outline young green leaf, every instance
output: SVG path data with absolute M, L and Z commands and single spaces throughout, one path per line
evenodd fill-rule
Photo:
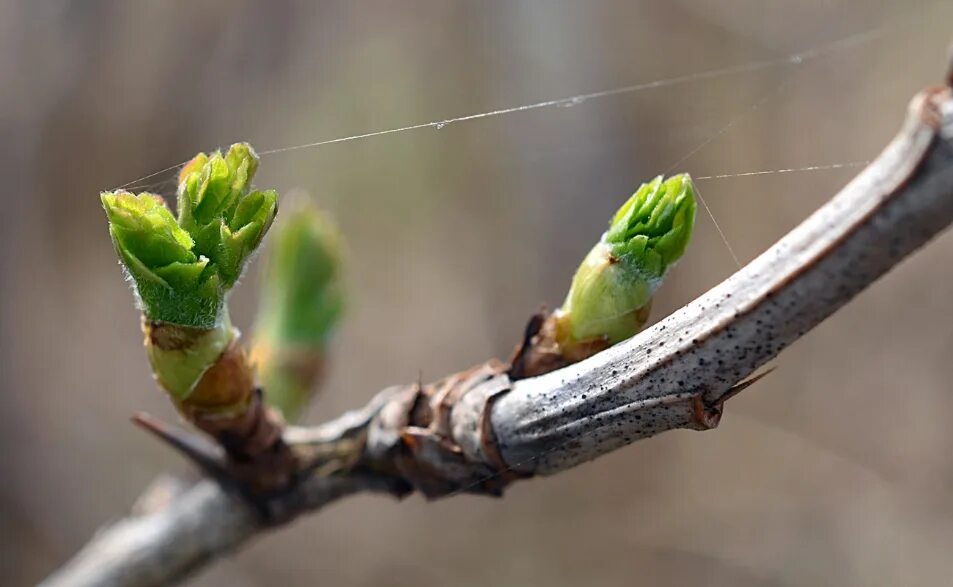
M 178 202 L 178 219 L 174 217 L 160 196 L 144 193 L 137 195 L 120 191 L 103 193 L 101 199 L 109 221 L 109 229 L 119 257 L 132 279 L 147 319 L 193 327 L 212 328 L 221 323 L 227 294 L 239 277 L 248 258 L 257 247 L 276 215 L 277 195 L 274 191 L 250 191 L 250 183 L 258 166 L 258 158 L 249 145 L 242 143 L 232 146 L 224 157 L 219 151 L 209 156 L 201 153 L 184 166 L 179 177 Z
M 190 325 L 212 327 L 218 319 L 224 300 L 218 276 L 207 271 L 209 259 L 195 254 L 192 236 L 179 226 L 159 195 L 145 193 L 137 195 L 126 192 L 111 192 L 102 194 L 101 199 L 109 221 L 110 234 L 121 261 L 132 279 L 143 310 L 150 319 Z
M 209 156 L 200 154 L 184 167 L 180 175 L 178 198 L 179 224 L 195 239 L 195 252 L 210 259 L 226 288 L 231 287 L 240 276 L 247 258 L 258 245 L 274 219 L 277 209 L 277 193 L 272 190 L 249 192 L 250 184 L 258 167 L 257 155 L 249 145 L 242 143 L 232 146 L 225 156 L 217 152 Z
M 327 340 L 339 322 L 344 306 L 344 295 L 341 280 L 341 238 L 336 228 L 317 206 L 306 200 L 297 200 L 276 226 L 267 255 L 257 327 L 255 351 L 262 385 L 268 402 L 279 409 L 288 420 L 294 420 L 311 396 L 312 389 L 319 374 Z

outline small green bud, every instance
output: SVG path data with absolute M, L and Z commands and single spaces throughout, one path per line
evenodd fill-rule
M 310 398 L 315 381 L 319 376 L 325 347 L 343 312 L 344 296 L 341 280 L 341 238 L 335 226 L 316 205 L 302 198 L 294 202 L 291 209 L 276 226 L 267 254 L 254 353 L 267 401 L 279 409 L 288 420 L 294 420 Z
M 614 216 L 608 230 L 585 258 L 573 278 L 570 290 L 558 317 L 557 340 L 563 348 L 600 339 L 610 346 L 630 337 L 641 330 L 647 320 L 652 296 L 661 283 L 667 270 L 682 256 L 691 237 L 696 208 L 692 181 L 686 173 L 663 180 L 662 175 L 642 185 Z
M 291 343 L 323 344 L 337 323 L 343 309 L 344 301 L 340 278 L 341 268 L 341 238 L 336 227 L 316 206 L 307 201 L 300 201 L 276 227 L 267 254 L 263 285 L 259 327 L 262 332 Z
M 178 219 L 174 218 L 161 197 L 148 193 L 108 192 L 101 195 L 114 245 L 135 286 L 144 313 L 149 320 L 202 328 L 212 328 L 222 323 L 226 295 L 239 277 L 248 258 L 258 245 L 274 219 L 277 207 L 277 194 L 273 191 L 249 191 L 251 180 L 258 166 L 258 158 L 248 144 L 235 144 L 224 157 L 219 153 L 197 155 L 181 170 L 178 192 Z
M 250 183 L 258 167 L 258 157 L 248 144 L 240 143 L 232 146 L 224 157 L 219 151 L 209 156 L 200 154 L 187 164 L 181 172 L 178 193 L 178 222 L 195 240 L 195 252 L 208 258 L 215 267 L 225 287 L 231 287 L 240 276 L 247 258 L 258 245 L 274 219 L 277 209 L 277 193 L 272 190 L 249 192 Z

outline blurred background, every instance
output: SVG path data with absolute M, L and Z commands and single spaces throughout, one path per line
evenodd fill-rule
M 883 36 L 831 52 L 815 60 L 520 113 L 262 157 L 258 186 L 305 190 L 335 216 L 348 242 L 349 313 L 332 349 L 330 376 L 307 418 L 316 422 L 362 404 L 388 384 L 435 378 L 512 350 L 526 319 L 542 302 L 560 303 L 575 266 L 604 228 L 611 213 L 641 182 L 668 169 L 707 140 L 716 138 L 677 167 L 698 177 L 866 160 L 876 155 L 898 128 L 911 95 L 940 79 L 953 28 L 953 5 L 943 2 L 844 0 L 409 2 L 132 2 L 0 2 L 0 172 L 5 181 L 0 236 L 0 585 L 32 585 L 68 558 L 103 524 L 122 515 L 159 472 L 187 470 L 180 458 L 130 425 L 129 415 L 143 409 L 172 421 L 175 413 L 151 382 L 133 302 L 109 242 L 98 193 L 237 140 L 248 140 L 261 151 L 780 58 L 881 26 Z M 501 500 L 464 496 L 434 503 L 369 496 L 353 497 L 270 535 L 196 575 L 190 585 L 728 585 L 934 585 L 949 582 L 953 544 L 953 361 L 953 234 L 944 235 L 779 357 L 777 372 L 733 401 L 717 432 L 670 432 L 555 477 L 518 484 Z M 840 188 L 855 169 L 701 180 L 697 184 L 742 262 L 752 259 Z M 711 221 L 700 209 L 695 241 L 656 299 L 655 318 L 664 316 L 727 277 L 736 266 Z M 233 297 L 232 316 L 246 331 L 252 326 L 258 270 L 255 265 Z M 171 171 L 146 180 L 153 191 L 174 191 Z

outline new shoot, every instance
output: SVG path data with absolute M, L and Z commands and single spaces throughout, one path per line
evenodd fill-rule
M 641 185 L 613 216 L 606 231 L 586 256 L 576 271 L 563 305 L 543 320 L 529 341 L 524 343 L 514 359 L 511 375 L 517 378 L 538 375 L 584 359 L 638 333 L 648 321 L 653 296 L 667 273 L 683 254 L 691 238 L 696 210 L 693 183 L 686 173 L 665 179 L 661 176 Z
M 227 306 L 228 294 L 277 215 L 277 192 L 252 190 L 250 185 L 258 166 L 258 157 L 247 143 L 233 144 L 226 153 L 199 154 L 183 167 L 179 175 L 177 217 L 160 196 L 145 192 L 138 195 L 124 191 L 104 192 L 101 196 L 114 246 L 131 282 L 142 311 L 146 348 L 156 380 L 186 418 L 201 426 L 196 420 L 225 419 L 243 414 L 252 398 L 255 383 L 251 365 L 238 343 L 239 332 L 231 325 Z
M 342 315 L 345 301 L 341 278 L 341 238 L 334 224 L 313 202 L 303 197 L 292 201 L 276 224 L 268 248 L 255 334 L 254 357 L 266 399 L 270 405 L 280 410 L 287 421 L 296 421 L 311 398 L 316 384 L 324 369 L 326 346 Z

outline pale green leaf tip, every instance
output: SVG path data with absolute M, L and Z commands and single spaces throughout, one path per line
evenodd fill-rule
M 293 201 L 281 220 L 275 225 L 273 238 L 267 252 L 260 312 L 259 332 L 262 337 L 276 343 L 289 343 L 322 346 L 340 320 L 345 304 L 341 275 L 342 261 L 342 239 L 336 226 L 322 210 L 307 198 L 301 197 Z
M 218 152 L 207 155 L 201 152 L 184 165 L 179 175 L 178 217 L 173 216 L 161 196 L 147 193 L 136 195 L 125 191 L 104 192 L 101 197 L 117 252 L 133 281 L 143 310 L 149 319 L 185 325 L 210 328 L 220 323 L 227 293 L 240 276 L 247 260 L 261 242 L 277 213 L 277 193 L 273 191 L 250 192 L 251 181 L 258 167 L 258 157 L 248 143 L 239 143 L 231 146 L 225 156 Z
M 603 338 L 612 344 L 631 336 L 641 329 L 647 317 L 649 301 L 668 270 L 683 254 L 691 238 L 696 210 L 693 182 L 688 174 L 681 174 L 665 179 L 659 176 L 641 186 L 619 209 L 610 222 L 610 226 L 577 270 L 562 310 L 565 342 Z
M 611 246 L 614 254 L 626 261 L 639 265 L 645 273 L 644 277 L 648 279 L 660 279 L 668 268 L 682 256 L 692 235 L 696 209 L 694 185 L 689 174 L 679 174 L 666 179 L 660 176 L 642 185 L 617 212 L 610 223 L 610 227 L 603 237 L 603 241 Z

